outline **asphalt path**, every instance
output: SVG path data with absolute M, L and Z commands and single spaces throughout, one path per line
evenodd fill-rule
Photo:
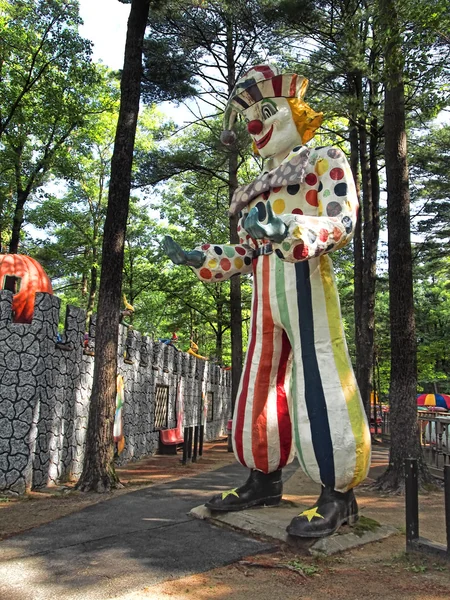
M 0 600 L 99 600 L 119 598 L 123 595 L 164 581 L 202 572 L 234 562 L 245 556 L 274 548 L 272 544 L 251 538 L 241 533 L 216 527 L 207 522 L 195 519 L 187 515 L 192 508 L 204 503 L 212 494 L 239 485 L 245 481 L 248 471 L 237 463 L 219 469 L 176 481 L 143 489 L 99 503 L 45 525 L 0 542 Z M 288 478 L 297 468 L 296 463 L 284 469 L 283 478 Z

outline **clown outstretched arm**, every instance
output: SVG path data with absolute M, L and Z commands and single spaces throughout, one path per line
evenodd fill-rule
M 169 236 L 165 236 L 163 243 L 163 250 L 175 264 L 190 266 L 194 272 L 201 281 L 215 283 L 228 279 L 234 275 L 251 273 L 252 269 L 252 257 L 253 251 L 247 244 L 204 244 L 196 248 L 192 251 L 185 251 Z

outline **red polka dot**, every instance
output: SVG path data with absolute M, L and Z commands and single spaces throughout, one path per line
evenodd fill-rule
M 270 194 L 270 192 L 268 191 L 264 191 L 262 195 L 263 199 L 267 200 L 269 198 Z
M 215 275 L 215 279 L 219 279 L 223 278 L 223 274 L 221 273 L 216 273 Z
M 316 184 L 317 180 L 317 176 L 313 173 L 309 173 L 305 178 L 305 182 L 309 185 L 312 186 Z
M 281 186 L 277 187 L 275 187 L 271 190 L 275 193 L 277 193 L 281 190 Z
M 220 266 L 224 271 L 228 271 L 231 267 L 231 262 L 226 258 L 225 258 L 220 261 Z
M 298 260 L 307 258 L 308 256 L 308 248 L 304 243 L 300 243 L 294 247 L 293 254 L 294 258 Z
M 212 278 L 212 274 L 210 270 L 205 268 L 202 268 L 199 272 L 200 277 L 204 279 L 210 279 Z
M 242 226 L 238 225 L 237 230 L 237 232 L 240 232 L 241 231 L 241 227 Z
M 311 205 L 317 207 L 318 205 L 318 199 L 317 195 L 318 195 L 316 190 L 311 190 L 307 192 L 305 197 L 307 202 Z
M 320 241 L 325 242 L 328 240 L 329 234 L 327 230 L 325 229 L 321 229 L 319 233 L 319 237 Z
M 304 215 L 302 214 L 304 214 L 302 210 L 298 208 L 294 208 L 296 209 L 293 209 L 292 214 Z
M 330 171 L 330 175 L 331 179 L 335 180 L 339 180 L 343 178 L 344 177 L 344 173 L 343 169 L 339 168 L 334 168 Z
M 243 248 L 239 246 L 236 246 L 235 249 L 236 253 L 242 256 L 244 256 L 246 254 L 246 250 Z M 249 236 L 246 237 L 249 238 Z
M 208 250 L 210 248 L 210 244 L 206 244 L 202 245 L 202 250 Z

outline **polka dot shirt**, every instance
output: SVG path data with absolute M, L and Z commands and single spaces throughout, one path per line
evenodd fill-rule
M 204 244 L 200 248 L 207 256 L 201 268 L 194 269 L 199 278 L 204 281 L 220 281 L 238 273 L 244 274 L 252 271 L 253 252 L 259 247 L 271 243 L 274 251 L 280 259 L 290 262 L 303 261 L 333 251 L 346 245 L 353 236 L 357 216 L 358 202 L 352 174 L 345 156 L 341 150 L 330 147 L 312 148 L 311 150 L 303 183 L 278 186 L 253 198 L 243 210 L 238 226 L 240 245 L 220 245 Z M 274 214 L 283 220 L 287 227 L 287 236 L 281 243 L 275 243 L 268 239 L 254 239 L 245 231 L 245 217 L 254 206 L 257 210 L 260 222 L 267 223 L 267 205 L 270 201 Z M 296 147 L 280 166 L 288 163 L 292 164 L 292 158 L 305 147 Z

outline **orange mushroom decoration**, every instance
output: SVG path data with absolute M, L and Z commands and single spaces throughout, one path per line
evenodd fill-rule
M 40 264 L 34 259 L 29 256 L 16 254 L 0 254 L 0 288 L 5 289 L 5 277 L 15 277 L 19 279 L 19 290 L 13 297 L 12 307 L 13 315 L 13 321 L 17 323 L 31 323 L 33 318 L 36 292 L 44 292 L 52 294 L 53 292 L 52 286 L 49 278 Z

